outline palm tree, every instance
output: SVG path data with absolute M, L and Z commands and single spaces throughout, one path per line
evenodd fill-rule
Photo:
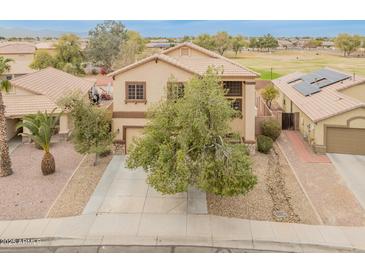
M 54 116 L 54 109 L 50 114 L 38 112 L 37 114 L 28 115 L 24 117 L 22 122 L 17 125 L 17 129 L 22 127 L 28 129 L 31 133 L 21 133 L 21 135 L 28 137 L 44 150 L 44 155 L 41 164 L 41 168 L 43 175 L 47 175 L 51 174 L 55 172 L 55 161 L 53 156 L 50 152 L 51 142 L 51 138 L 55 131 L 56 125 L 59 119 L 60 115 Z
M 7 80 L 0 80 L 0 177 L 10 176 L 13 172 L 11 166 L 11 161 L 9 153 L 9 147 L 7 141 L 7 133 L 5 113 L 5 108 L 2 96 L 2 91 L 8 92 L 10 89 L 10 82 Z M 0 76 L 5 72 L 10 70 L 10 66 L 9 64 L 13 59 L 5 58 L 0 56 Z

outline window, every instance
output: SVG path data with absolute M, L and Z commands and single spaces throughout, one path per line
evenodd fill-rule
M 185 47 L 181 48 L 181 56 L 189 56 L 189 48 Z
M 126 85 L 126 101 L 132 101 L 136 102 L 140 101 L 145 102 L 146 100 L 146 83 L 144 82 L 127 82 Z
M 242 96 L 242 82 L 238 81 L 224 81 L 223 84 L 224 89 L 228 90 L 226 96 Z
M 168 95 L 167 93 L 168 98 L 174 97 L 177 96 L 177 98 L 182 98 L 184 95 L 184 83 L 182 82 L 169 82 L 167 83 L 167 87 Z
M 240 99 L 233 99 L 235 100 L 231 100 L 231 105 L 233 109 L 241 112 L 242 110 L 242 100 Z

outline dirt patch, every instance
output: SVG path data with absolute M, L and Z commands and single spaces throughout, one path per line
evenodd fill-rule
M 55 158 L 56 166 L 56 171 L 53 175 L 43 176 L 41 170 L 41 162 L 43 155 L 43 151 L 35 148 L 34 144 L 20 144 L 11 154 L 12 165 L 14 173 L 11 176 L 0 178 L 0 219 L 12 220 L 19 219 L 44 218 L 53 203 L 82 159 L 82 155 L 78 154 L 74 149 L 72 144 L 67 142 L 52 143 L 51 152 Z
M 245 195 L 224 198 L 210 194 L 207 195 L 208 210 L 209 214 L 248 219 L 298 223 L 315 224 L 319 224 L 315 213 L 302 190 L 285 158 L 277 145 L 274 143 L 274 148 L 269 155 L 258 153 L 252 157 L 254 171 L 258 178 L 258 182 L 254 189 Z
M 90 198 L 102 176 L 105 170 L 112 158 L 112 154 L 106 157 L 101 158 L 96 166 L 93 165 L 94 159 L 94 155 L 87 155 L 83 160 L 79 168 L 75 173 L 66 187 L 49 212 L 48 217 L 62 217 L 80 215 Z

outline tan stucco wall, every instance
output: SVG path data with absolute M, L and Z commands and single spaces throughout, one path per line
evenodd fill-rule
M 361 117 L 365 118 L 365 108 L 359 108 L 340 115 L 338 115 L 317 123 L 315 138 L 315 141 L 317 145 L 324 145 L 325 143 L 325 135 L 324 131 L 325 125 L 346 126 L 347 126 L 347 121 L 350 119 L 358 117 L 356 118 L 358 119 L 354 119 L 349 122 L 349 127 L 352 128 L 365 128 L 365 119 L 361 119 L 360 116 Z
M 177 81 L 185 82 L 191 78 L 192 74 L 184 71 L 159 60 L 158 62 L 152 61 L 143 65 L 128 71 L 116 76 L 113 85 L 114 89 L 113 94 L 113 111 L 147 111 L 148 108 L 154 104 L 158 103 L 161 99 L 165 97 L 165 87 L 168 80 L 171 76 L 175 77 Z M 146 82 L 146 95 L 147 103 L 125 103 L 125 82 L 128 81 Z
M 365 102 L 365 83 L 360 85 L 359 85 L 340 91 L 340 92 L 344 94 L 357 99 L 363 102 Z
M 16 126 L 19 121 L 18 119 L 6 119 L 7 135 L 7 140 L 9 140 L 15 136 L 16 134 Z
M 14 61 L 10 63 L 11 66 L 10 71 L 5 74 L 13 74 L 15 75 L 20 74 L 29 73 L 33 71 L 29 66 L 33 61 L 34 59 L 34 54 L 0 54 L 0 56 L 2 56 L 6 58 L 10 58 Z
M 113 102 L 113 112 L 146 112 L 148 108 L 157 103 L 165 98 L 165 90 L 166 84 L 172 75 L 177 81 L 184 82 L 188 81 L 193 75 L 188 72 L 159 60 L 158 62 L 152 61 L 116 76 L 113 85 L 114 89 L 113 93 L 114 97 Z M 243 114 L 242 119 L 235 119 L 231 124 L 232 130 L 237 132 L 244 137 L 246 141 L 255 141 L 255 84 L 247 85 L 243 85 L 243 97 L 229 97 L 232 98 L 242 98 Z M 143 103 L 125 102 L 125 82 L 131 82 L 129 81 L 146 82 L 146 95 L 147 103 Z M 145 125 L 146 120 L 139 118 L 113 118 L 113 129 L 115 133 L 119 128 L 119 133 L 116 138 L 122 139 L 122 129 L 123 125 Z M 223 80 L 240 81 L 247 80 L 244 78 L 223 78 Z
M 59 125 L 59 133 L 62 134 L 68 134 L 73 127 L 72 119 L 69 113 L 65 113 L 60 116 Z

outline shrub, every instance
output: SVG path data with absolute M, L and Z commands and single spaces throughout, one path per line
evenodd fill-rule
M 273 140 L 269 137 L 263 135 L 259 135 L 257 138 L 257 147 L 258 151 L 262 152 L 263 153 L 268 154 L 271 149 L 273 145 Z
M 262 134 L 264 135 L 271 138 L 274 141 L 280 136 L 281 132 L 281 128 L 280 123 L 276 120 L 273 119 L 265 121 L 261 124 Z

